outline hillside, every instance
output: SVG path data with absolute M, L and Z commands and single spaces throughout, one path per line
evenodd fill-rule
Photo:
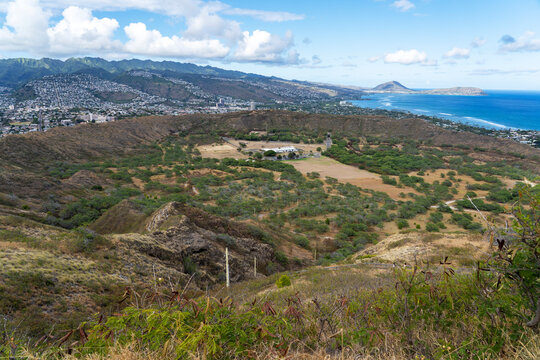
M 338 86 L 296 81 L 226 70 L 214 67 L 168 61 L 132 60 L 109 61 L 98 58 L 71 58 L 64 61 L 46 58 L 40 59 L 0 59 L 0 86 L 11 89 L 10 95 L 1 100 L 0 105 L 32 108 L 37 106 L 52 109 L 85 109 L 102 110 L 107 109 L 112 113 L 137 112 L 141 107 L 148 108 L 151 113 L 172 113 L 185 109 L 187 105 L 194 106 L 198 105 L 213 106 L 221 98 L 225 98 L 229 104 L 246 106 L 246 102 L 253 101 L 263 103 L 314 101 L 335 98 L 360 98 L 362 91 Z
M 396 81 L 391 81 L 379 85 L 373 88 L 372 90 L 376 91 L 391 92 L 411 92 L 415 91 L 408 88 L 407 88 L 398 82 Z
M 411 269 L 411 263 L 423 264 L 425 272 L 448 262 L 461 277 L 454 290 L 453 304 L 430 302 L 432 292 L 422 285 L 417 293 L 436 315 L 429 319 L 444 319 L 452 305 L 460 308 L 454 315 L 460 318 L 473 307 L 467 296 L 483 299 L 485 292 L 470 291 L 468 274 L 490 255 L 488 224 L 501 228 L 512 219 L 511 210 L 524 192 L 538 193 L 539 150 L 516 142 L 444 129 L 417 118 L 399 119 L 381 116 L 342 116 L 279 111 L 253 111 L 214 115 L 156 116 L 52 129 L 46 132 L 0 138 L 0 258 L 0 311 L 6 315 L 6 328 L 21 336 L 37 339 L 50 331 L 55 340 L 77 328 L 78 344 L 65 346 L 75 347 L 87 342 L 77 324 L 96 319 L 92 314 L 101 313 L 113 323 L 121 313 L 154 307 L 160 314 L 171 299 L 194 319 L 190 326 L 201 328 L 201 314 L 215 314 L 217 319 L 245 322 L 247 338 L 258 332 L 250 324 L 268 321 L 279 325 L 279 333 L 306 339 L 308 347 L 286 343 L 295 351 L 328 354 L 349 340 L 351 351 L 361 351 L 355 344 L 378 347 L 382 342 L 368 331 L 336 343 L 337 324 L 355 333 L 346 317 L 327 315 L 331 325 L 318 325 L 319 339 L 298 322 L 301 311 L 310 322 L 346 298 L 356 322 L 363 316 L 355 311 L 367 305 L 364 291 L 379 289 L 375 298 L 384 314 L 402 312 L 388 306 L 388 298 L 409 296 L 393 287 L 400 278 L 393 268 Z M 402 346 L 412 353 L 436 354 L 442 333 L 431 331 L 437 323 L 422 323 L 421 307 L 415 305 L 413 319 L 418 328 L 402 343 L 406 329 L 373 309 L 371 332 L 385 334 L 394 352 Z M 450 346 L 460 346 L 471 336 L 490 337 L 491 328 L 474 331 L 485 319 L 469 319 Z M 237 351 L 272 351 L 280 345 L 264 336 Z M 288 270 L 295 287 L 275 291 L 276 274 Z M 236 347 L 216 340 L 221 345 L 208 358 L 232 358 Z M 228 252 L 232 289 L 225 290 L 225 248 Z M 512 296 L 509 288 L 496 299 L 509 308 Z M 193 354 L 202 343 L 184 350 L 158 342 L 160 347 Z M 430 286 L 441 290 L 446 278 L 443 270 Z M 421 351 L 420 338 L 433 335 L 434 343 Z M 319 308 L 297 306 L 294 296 L 309 305 L 320 297 Z M 133 338 L 131 325 L 124 323 L 117 333 Z M 94 323 L 81 325 L 99 341 L 99 330 L 90 330 Z M 245 316 L 243 304 L 250 301 L 255 310 Z M 517 351 L 517 341 L 509 343 L 504 351 Z M 327 149 L 324 140 L 330 132 L 333 144 Z M 128 346 L 127 338 L 117 337 L 118 345 Z M 295 149 L 278 154 L 265 149 Z M 532 310 L 523 304 L 522 313 L 529 317 Z M 350 274 L 365 274 L 352 282 Z M 331 286 L 324 296 L 320 286 Z M 518 322 L 513 316 L 503 321 Z

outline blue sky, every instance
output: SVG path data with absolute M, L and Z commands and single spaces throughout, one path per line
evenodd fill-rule
M 0 0 L 0 57 L 45 57 L 98 56 L 110 59 L 134 58 L 181 61 L 295 79 L 361 86 L 372 86 L 395 79 L 410 87 L 419 88 L 461 86 L 476 86 L 488 89 L 507 89 L 540 90 L 540 0 L 347 0 L 341 1 L 293 0 L 254 1 L 238 0 L 115 0 Z

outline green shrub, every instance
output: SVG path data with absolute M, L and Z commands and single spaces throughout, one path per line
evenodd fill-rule
M 276 281 L 276 285 L 279 289 L 280 288 L 286 287 L 291 285 L 291 281 L 288 275 L 284 274 L 279 277 L 280 278 Z
M 397 225 L 400 230 L 404 228 L 408 228 L 410 226 L 407 220 L 405 219 L 397 219 L 396 222 Z
M 438 225 L 432 222 L 428 222 L 426 225 L 426 230 L 429 232 L 435 232 L 439 231 L 439 229 Z
M 288 263 L 288 259 L 286 255 L 282 252 L 280 251 L 276 251 L 275 254 L 276 259 L 281 265 L 286 266 Z
M 310 248 L 309 239 L 304 236 L 299 235 L 294 238 L 294 243 L 303 248 L 308 249 Z

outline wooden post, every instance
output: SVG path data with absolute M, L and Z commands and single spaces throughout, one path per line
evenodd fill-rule
M 254 256 L 254 276 L 256 279 L 257 275 L 257 267 L 256 256 Z
M 230 285 L 229 265 L 228 249 L 227 247 L 225 252 L 226 270 L 226 287 L 228 288 Z

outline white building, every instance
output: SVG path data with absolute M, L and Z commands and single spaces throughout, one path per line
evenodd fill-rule
M 261 150 L 264 152 L 269 151 L 273 151 L 279 154 L 281 153 L 285 153 L 296 152 L 299 150 L 293 146 L 284 146 L 286 147 L 272 148 L 262 148 Z

